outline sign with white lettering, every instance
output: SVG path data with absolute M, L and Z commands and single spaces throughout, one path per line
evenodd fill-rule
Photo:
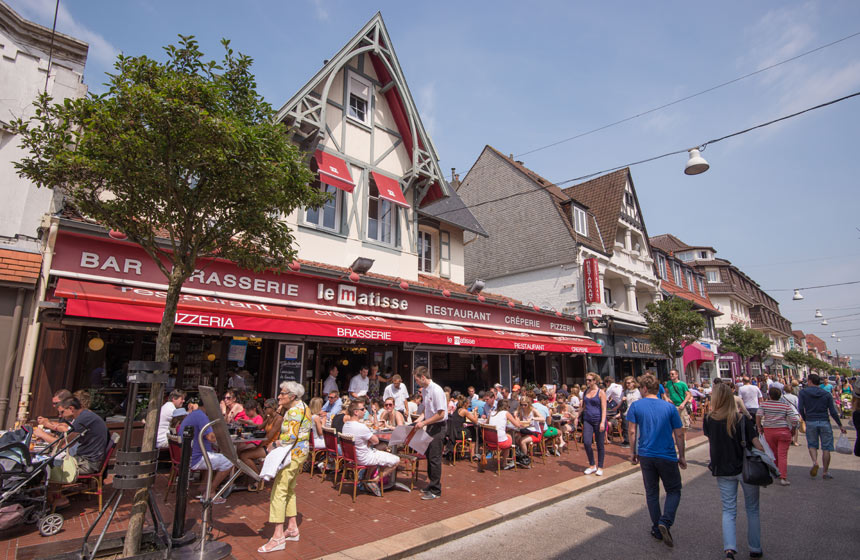
M 278 349 L 278 353 L 276 364 L 275 386 L 272 394 L 278 394 L 279 390 L 280 384 L 287 381 L 293 381 L 301 384 L 303 376 L 302 360 L 304 353 L 304 344 L 288 342 L 280 342 Z
M 585 292 L 585 300 L 586 304 L 601 303 L 601 292 L 599 272 L 599 264 L 597 258 L 589 258 L 583 260 L 583 273 Z
M 398 288 L 337 281 L 305 273 L 267 271 L 260 273 L 244 270 L 223 259 L 201 259 L 196 270 L 183 286 L 184 293 L 188 296 L 230 300 L 232 306 L 241 305 L 241 300 L 256 302 L 250 305 L 284 305 L 302 307 L 324 307 L 333 311 L 399 318 L 417 321 L 427 321 L 488 328 L 503 328 L 566 335 L 584 335 L 583 323 L 563 317 L 509 307 L 506 301 L 493 302 L 490 296 L 485 303 L 403 290 Z M 57 239 L 51 272 L 53 276 L 100 282 L 112 282 L 150 291 L 163 299 L 166 288 L 166 279 L 154 262 L 138 245 L 75 233 L 61 232 Z

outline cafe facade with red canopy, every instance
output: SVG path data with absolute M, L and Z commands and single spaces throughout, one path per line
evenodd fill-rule
M 472 239 L 488 235 L 440 170 L 439 156 L 419 114 L 381 15 L 376 13 L 338 52 L 311 55 L 327 61 L 278 111 L 277 116 L 315 174 L 314 186 L 329 195 L 328 202 L 318 209 L 299 209 L 283 219 L 294 235 L 297 258 L 286 272 L 251 273 L 223 260 L 199 260 L 197 270 L 184 285 L 171 346 L 170 386 L 193 390 L 199 384 L 236 388 L 244 395 L 274 396 L 277 382 L 289 379 L 304 383 L 310 396 L 318 395 L 331 366 L 339 368 L 338 385 L 343 393 L 361 366 L 377 364 L 382 375 L 401 374 L 411 391 L 413 367 L 427 365 L 438 382 L 456 389 L 489 387 L 495 383 L 554 383 L 585 376 L 585 355 L 601 349 L 583 334 L 582 322 L 571 314 L 535 308 L 481 291 L 481 281 L 464 285 L 465 247 Z M 60 388 L 90 389 L 103 413 L 124 399 L 127 362 L 154 358 L 156 332 L 167 282 L 153 261 L 137 246 L 68 209 L 58 221 L 58 235 L 47 251 L 50 258 L 48 300 L 44 302 L 32 385 L 34 414 L 49 410 L 50 394 Z

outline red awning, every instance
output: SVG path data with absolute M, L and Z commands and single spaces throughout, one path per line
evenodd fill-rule
M 317 164 L 321 182 L 335 187 L 347 192 L 352 193 L 355 187 L 351 177 L 347 163 L 342 159 L 336 156 L 318 149 L 314 154 Z
M 705 347 L 701 343 L 695 342 L 684 347 L 683 358 L 683 363 L 684 369 L 690 362 L 707 362 L 712 361 L 716 358 L 714 352 Z
M 378 189 L 380 197 L 388 200 L 395 204 L 406 208 L 410 207 L 405 198 L 398 181 L 394 179 L 373 171 L 371 173 Z
M 267 332 L 393 342 L 406 342 L 433 345 L 572 353 L 602 353 L 600 345 L 586 337 L 564 337 L 451 325 L 355 314 L 319 309 L 311 309 L 226 299 L 218 297 L 183 293 L 179 301 L 176 325 L 256 332 Z M 121 321 L 160 323 L 163 313 L 165 291 L 60 278 L 54 296 L 67 298 L 66 315 Z

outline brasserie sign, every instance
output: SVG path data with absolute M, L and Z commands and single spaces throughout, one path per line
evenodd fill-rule
M 258 273 L 241 269 L 231 262 L 221 259 L 200 260 L 196 270 L 183 286 L 183 293 L 234 299 L 266 304 L 284 305 L 414 320 L 565 335 L 582 335 L 584 331 L 582 323 L 567 318 L 512 308 L 488 301 L 484 303 L 404 290 L 397 285 L 386 287 L 321 277 L 303 272 L 277 273 L 273 271 Z M 157 266 L 138 245 L 78 233 L 60 232 L 57 239 L 51 270 L 53 276 L 161 290 L 166 289 L 166 279 Z

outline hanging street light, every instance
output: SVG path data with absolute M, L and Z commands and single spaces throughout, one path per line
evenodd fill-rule
M 795 301 L 802 300 L 805 298 L 801 294 L 799 289 L 795 289 L 794 292 L 793 298 L 791 298 Z
M 822 314 L 820 309 L 816 309 L 815 314 L 815 318 L 819 318 L 823 317 L 823 314 Z
M 693 148 L 688 151 L 690 156 L 684 170 L 685 174 L 690 175 L 697 175 L 707 171 L 710 167 L 708 163 L 700 154 L 699 148 Z

